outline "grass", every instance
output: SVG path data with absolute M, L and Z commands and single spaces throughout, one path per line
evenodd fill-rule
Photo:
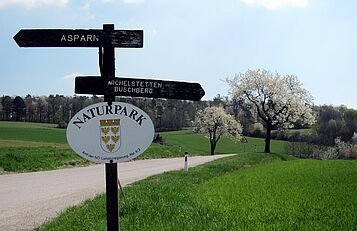
M 222 215 L 223 219 L 218 221 L 220 228 L 233 230 L 238 229 L 262 230 L 353 230 L 357 225 L 357 220 L 354 215 L 357 211 L 356 191 L 357 187 L 357 161 L 332 161 L 298 160 L 299 161 L 280 162 L 248 169 L 241 172 L 235 172 L 206 182 L 200 190 L 197 199 L 210 210 Z
M 194 134 L 191 130 L 183 130 L 179 131 L 167 132 L 160 133 L 160 134 L 168 145 L 171 145 L 176 147 L 181 148 L 182 152 L 188 151 L 190 155 L 204 154 L 207 155 L 210 151 L 209 139 L 203 135 Z M 244 145 L 240 142 L 235 142 L 227 137 L 222 137 L 217 145 L 216 152 L 217 154 L 228 153 L 240 153 L 244 152 Z M 256 144 L 256 152 L 264 152 L 264 139 L 259 138 L 247 137 L 248 142 L 245 146 L 245 152 L 254 152 Z M 284 147 L 285 141 L 275 140 L 271 140 L 271 151 L 274 153 L 278 153 L 280 154 L 284 152 Z
M 55 128 L 56 125 L 50 124 L 33 123 L 11 122 L 0 122 L 0 173 L 9 172 L 20 172 L 46 170 L 61 168 L 74 164 L 74 166 L 88 165 L 89 162 L 76 155 L 67 145 L 64 129 Z M 188 152 L 190 156 L 201 155 L 209 155 L 210 151 L 209 146 L 209 140 L 203 135 L 194 134 L 191 130 L 181 130 L 183 131 L 165 132 L 159 134 L 164 138 L 166 145 L 153 144 L 141 155 L 137 159 L 180 157 L 184 156 L 184 152 Z M 244 145 L 239 142 L 236 143 L 227 137 L 223 137 L 218 143 L 216 153 L 240 153 L 244 152 Z M 245 152 L 252 152 L 256 149 L 257 152 L 263 152 L 264 140 L 257 138 L 249 138 L 245 148 Z M 272 141 L 272 151 L 278 154 L 283 153 L 284 141 Z
M 91 163 L 77 155 L 71 150 L 67 148 L 45 147 L 0 147 L 0 167 L 2 170 L 2 172 L 26 172 L 48 170 L 52 170 L 66 167 L 83 166 Z
M 13 172 L 28 172 L 35 171 L 50 170 L 67 167 L 88 165 L 91 163 L 77 155 L 68 147 L 65 134 L 65 129 L 57 129 L 55 124 L 32 123 L 14 122 L 5 122 L 3 120 L 0 124 L 0 173 Z
M 355 216 L 357 209 L 357 161 L 333 161 L 299 160 L 282 161 L 279 156 L 260 153 L 245 153 L 236 156 L 215 161 L 202 166 L 191 169 L 186 173 L 180 171 L 170 172 L 152 177 L 133 184 L 125 189 L 126 201 L 120 200 L 120 210 L 121 230 L 354 230 L 357 226 L 357 220 Z M 79 206 L 70 208 L 52 221 L 40 227 L 39 230 L 106 230 L 105 196 L 101 195 Z
M 56 144 L 67 144 L 65 133 L 65 129 L 58 129 L 54 127 L 57 125 L 49 124 L 33 123 L 11 122 L 0 122 L 0 140 L 6 147 L 6 143 L 15 143 L 16 140 L 24 141 L 37 142 L 40 147 L 49 142 L 51 147 Z M 185 152 L 189 152 L 190 155 L 205 155 L 210 153 L 209 139 L 202 135 L 193 134 L 191 130 L 185 130 L 170 132 L 164 132 L 160 133 L 166 142 L 166 146 L 153 145 L 152 150 L 149 150 L 142 158 L 148 158 L 148 156 L 154 155 L 154 151 L 158 151 L 162 153 L 159 157 L 172 156 L 176 156 Z M 219 142 L 217 146 L 216 153 L 237 153 L 244 152 L 244 145 L 239 142 L 236 143 L 227 137 L 223 137 Z M 245 146 L 245 152 L 254 152 L 255 144 L 257 148 L 257 152 L 262 152 L 264 148 L 264 139 L 256 138 L 248 138 L 248 142 Z M 283 153 L 283 147 L 284 141 L 272 140 L 272 152 L 277 153 Z
M 13 122 L 0 122 L 0 140 L 17 140 L 38 142 L 51 143 L 66 144 L 67 142 L 65 132 L 67 131 L 64 129 L 58 129 L 54 127 L 57 125 L 49 124 L 35 123 Z
M 135 183 L 125 189 L 126 201 L 120 200 L 122 230 L 326 230 L 354 230 L 357 226 L 357 220 L 355 216 L 357 209 L 357 162 L 339 160 L 331 161 L 297 160 L 284 154 L 284 141 L 272 141 L 272 154 L 263 154 L 264 139 L 248 138 L 248 144 L 236 143 L 224 136 L 218 144 L 216 153 L 241 153 L 236 156 L 220 160 L 192 169 L 187 174 L 180 171 L 166 173 Z M 0 172 L 22 172 L 48 170 L 72 166 L 88 165 L 89 162 L 81 158 L 66 146 L 65 130 L 54 128 L 57 125 L 29 123 L 0 122 Z M 102 195 L 77 207 L 70 208 L 49 223 L 39 228 L 41 230 L 106 230 L 105 196 Z M 189 152 L 189 156 L 198 155 L 206 155 L 210 153 L 208 139 L 201 135 L 193 134 L 190 130 L 160 133 L 167 145 L 153 144 L 139 159 L 183 156 L 184 152 Z

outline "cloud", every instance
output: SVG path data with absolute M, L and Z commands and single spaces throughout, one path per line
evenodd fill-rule
M 82 9 L 87 11 L 88 10 L 91 8 L 91 3 L 90 2 L 86 2 L 82 7 Z
M 124 3 L 129 4 L 140 4 L 145 2 L 145 0 L 123 0 Z
M 0 9 L 9 6 L 13 5 L 17 5 L 29 7 L 31 8 L 36 7 L 50 6 L 65 7 L 68 3 L 69 0 L 1 0 L 0 3 Z
M 127 4 L 132 4 L 132 5 L 136 4 L 140 4 L 145 2 L 145 0 L 100 0 L 105 3 L 121 2 Z
M 240 0 L 244 3 L 249 6 L 261 6 L 270 10 L 275 10 L 280 8 L 284 6 L 290 6 L 295 7 L 304 8 L 308 6 L 309 0 Z
M 84 75 L 78 72 L 73 72 L 75 73 L 71 73 L 60 78 L 63 80 L 73 80 L 74 82 L 75 77 Z

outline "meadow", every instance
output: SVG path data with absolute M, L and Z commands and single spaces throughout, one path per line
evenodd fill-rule
M 10 122 L 0 122 L 0 173 L 11 172 L 25 172 L 56 169 L 60 168 L 89 165 L 90 162 L 82 158 L 73 152 L 67 144 L 65 133 L 66 129 L 58 129 L 53 124 Z M 203 135 L 194 134 L 190 129 L 180 131 L 159 133 L 165 141 L 165 145 L 156 144 L 154 143 L 141 155 L 137 159 L 161 158 L 174 157 L 182 157 L 186 151 L 190 156 L 201 155 L 209 155 L 209 140 Z M 259 152 L 263 151 L 264 140 L 257 138 L 248 138 L 248 142 L 245 146 L 239 142 L 235 142 L 227 137 L 223 137 L 217 147 L 216 153 L 232 153 L 251 152 Z M 282 153 L 284 141 L 273 141 L 273 147 L 272 151 L 276 153 Z
M 127 199 L 120 198 L 120 210 L 121 230 L 354 230 L 357 226 L 356 215 L 357 209 L 357 161 L 335 160 L 326 161 L 312 160 L 301 160 L 284 154 L 284 141 L 272 141 L 272 153 L 268 154 L 263 153 L 264 139 L 246 137 L 249 142 L 245 145 L 223 136 L 217 147 L 216 153 L 239 153 L 235 156 L 218 160 L 189 170 L 189 172 L 175 171 L 151 177 L 128 186 L 124 190 Z M 65 130 L 56 128 L 50 124 L 0 122 L 0 172 L 22 172 L 48 170 L 69 167 L 88 165 L 91 164 L 74 153 L 66 143 Z M 105 195 L 101 195 L 78 206 L 67 209 L 55 219 L 37 229 L 39 230 L 106 230 L 106 210 Z M 159 133 L 165 141 L 165 145 L 153 144 L 140 158 L 180 157 L 187 151 L 190 155 L 209 155 L 209 140 L 203 135 L 193 134 L 190 129 L 180 131 Z
M 188 172 L 176 171 L 154 176 L 131 185 L 125 188 L 126 199 L 120 198 L 120 214 L 121 230 L 354 230 L 357 226 L 356 214 L 357 210 L 357 161 L 333 160 L 334 161 L 300 160 L 286 156 L 258 153 L 243 153 L 236 156 L 218 160 L 189 170 Z M 41 226 L 38 230 L 106 230 L 106 222 L 105 195 L 101 195 L 78 206 L 67 209 L 61 215 L 45 225 Z

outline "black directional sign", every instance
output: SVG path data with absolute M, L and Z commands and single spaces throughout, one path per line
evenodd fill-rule
M 13 38 L 20 47 L 107 47 L 130 48 L 143 48 L 143 30 L 118 30 L 108 31 L 93 29 L 53 29 L 21 29 Z
M 75 93 L 80 94 L 85 94 L 106 95 L 104 94 L 120 96 L 144 97 L 189 100 L 198 101 L 204 96 L 205 92 L 199 83 L 194 83 L 175 81 L 170 81 L 149 79 L 145 79 L 121 77 L 115 78 L 111 80 L 106 80 L 102 78 L 94 76 L 75 77 Z

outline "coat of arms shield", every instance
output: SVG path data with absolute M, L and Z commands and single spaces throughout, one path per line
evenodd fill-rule
M 101 146 L 104 151 L 108 153 L 113 153 L 117 151 L 120 147 L 121 141 L 120 119 L 108 119 L 106 120 L 100 120 L 100 136 Z

